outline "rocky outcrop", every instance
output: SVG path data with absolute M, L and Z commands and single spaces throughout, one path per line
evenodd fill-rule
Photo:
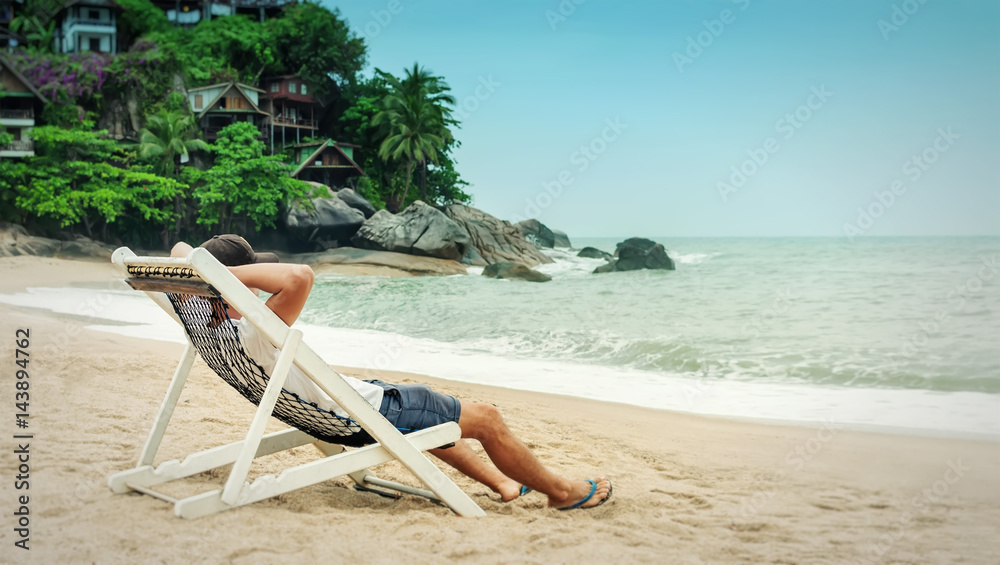
M 285 220 L 286 228 L 293 239 L 305 242 L 312 242 L 323 248 L 335 247 L 340 242 L 347 242 L 360 229 L 366 219 L 363 213 L 340 198 L 316 198 L 311 200 L 314 207 L 313 211 L 297 208 L 291 208 L 286 215 Z
M 594 273 L 601 273 L 617 271 L 627 271 L 645 269 L 675 270 L 675 266 L 673 261 L 667 254 L 664 247 L 660 244 L 646 238 L 630 238 L 622 242 L 618 243 L 614 259 L 607 264 L 596 268 Z
M 515 225 L 526 239 L 539 247 L 545 248 L 564 247 L 571 247 L 570 241 L 567 234 L 558 230 L 553 230 L 540 222 L 536 219 L 529 219 L 517 223 Z
M 418 200 L 396 216 L 385 210 L 380 210 L 365 222 L 351 240 L 354 246 L 365 249 L 388 251 L 448 259 L 458 261 L 467 255 L 467 250 L 472 244 L 468 233 L 458 224 L 441 212 Z
M 567 248 L 572 247 L 571 243 L 567 234 L 559 230 L 551 230 L 554 236 L 553 247 L 558 248 Z
M 478 261 L 473 257 L 466 257 L 467 264 L 480 265 L 491 264 L 504 261 L 518 263 L 528 266 L 551 263 L 552 259 L 541 253 L 535 245 L 525 239 L 520 230 L 510 223 L 499 219 L 477 209 L 459 204 L 451 204 L 444 209 L 444 213 L 467 232 L 479 257 Z
M 293 262 L 310 264 L 319 274 L 330 270 L 334 271 L 341 266 L 360 267 L 371 267 L 370 272 L 359 271 L 358 274 L 387 275 L 432 275 L 443 276 L 467 273 L 467 266 L 456 261 L 429 257 L 424 257 L 392 252 L 343 247 L 322 252 L 293 255 L 288 260 Z
M 510 262 L 498 262 L 489 265 L 484 269 L 482 275 L 494 278 L 510 279 L 515 280 L 523 280 L 533 282 L 546 282 L 551 280 L 551 276 L 534 270 L 524 265 Z
M 539 247 L 546 248 L 551 248 L 554 246 L 555 236 L 551 229 L 550 229 L 536 219 L 529 219 L 514 224 L 525 238 L 525 239 Z
M 610 261 L 614 258 L 611 254 L 593 247 L 588 246 L 581 249 L 577 256 L 587 258 L 603 259 L 609 261 Z
M 336 192 L 336 196 L 346 203 L 350 207 L 362 212 L 365 219 L 372 217 L 376 212 L 375 207 L 363 197 L 359 195 L 351 188 L 343 188 Z
M 100 243 L 81 236 L 69 241 L 65 241 L 29 235 L 23 226 L 0 222 L 0 257 L 20 256 L 24 255 L 29 256 L 55 257 L 73 259 L 92 259 L 109 260 L 113 249 Z

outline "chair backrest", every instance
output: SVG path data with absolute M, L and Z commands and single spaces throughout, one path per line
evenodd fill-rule
M 218 290 L 201 279 L 195 269 L 178 267 L 161 267 L 129 265 L 128 270 L 130 277 L 126 282 L 136 290 L 164 293 L 192 343 L 208 366 L 220 377 L 254 405 L 259 405 L 270 376 L 246 351 L 239 336 L 238 329 L 229 317 L 227 304 Z M 323 441 L 352 446 L 367 445 L 375 440 L 355 421 L 319 407 L 315 403 L 303 401 L 297 394 L 282 388 L 272 415 L 281 421 Z

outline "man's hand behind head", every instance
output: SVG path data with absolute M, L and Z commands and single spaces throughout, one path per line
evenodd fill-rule
M 273 295 L 267 300 L 266 305 L 290 327 L 301 313 L 316 278 L 310 266 L 302 264 L 258 263 L 228 268 L 245 286 L 254 289 L 260 289 Z

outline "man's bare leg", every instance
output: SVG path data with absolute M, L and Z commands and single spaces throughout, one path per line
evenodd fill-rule
M 461 415 L 459 421 L 463 437 L 479 440 L 501 474 L 549 496 L 549 506 L 560 508 L 571 506 L 587 497 L 593 487 L 590 482 L 569 480 L 550 471 L 541 464 L 527 446 L 512 434 L 503 421 L 499 412 L 493 405 L 461 402 Z M 595 478 L 596 489 L 592 497 L 583 507 L 595 506 L 608 497 L 612 485 L 605 477 Z
M 429 452 L 469 477 L 485 485 L 495 492 L 501 495 L 501 499 L 506 502 L 516 499 L 520 494 L 520 484 L 502 473 L 495 467 L 483 460 L 468 444 L 466 440 L 459 440 L 453 447 L 446 449 L 434 449 Z

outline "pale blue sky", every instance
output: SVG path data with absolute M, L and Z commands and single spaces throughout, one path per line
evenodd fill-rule
M 730 0 L 705 1 L 567 0 L 378 0 L 325 2 L 337 8 L 369 45 L 369 65 L 398 74 L 416 61 L 447 79 L 460 103 L 458 169 L 471 186 L 475 206 L 507 220 L 530 215 L 573 236 L 843 236 L 848 222 L 868 235 L 1000 235 L 1000 3 L 995 0 Z M 733 167 L 750 173 L 739 188 L 734 184 Z M 858 226 L 859 206 L 878 216 Z M 895 179 L 899 195 L 876 197 L 874 191 L 889 193 Z M 923 152 L 932 163 L 906 163 Z

